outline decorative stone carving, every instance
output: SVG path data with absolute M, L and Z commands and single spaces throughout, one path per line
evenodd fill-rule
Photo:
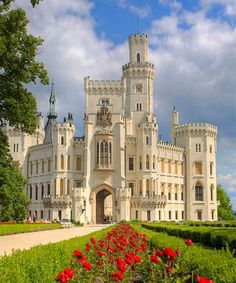
M 103 127 L 110 126 L 112 125 L 111 118 L 111 111 L 109 111 L 108 107 L 103 106 L 101 107 L 99 112 L 97 112 L 97 125 L 99 125 Z

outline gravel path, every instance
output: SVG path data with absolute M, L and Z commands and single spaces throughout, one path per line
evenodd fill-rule
M 99 225 L 89 225 L 82 227 L 67 228 L 61 229 L 52 230 L 35 232 L 18 234 L 12 235 L 0 236 L 0 256 L 7 255 L 11 254 L 12 249 L 28 249 L 32 247 L 40 244 L 45 245 L 43 244 L 53 243 L 88 234 L 105 228 L 110 225 L 97 224 Z

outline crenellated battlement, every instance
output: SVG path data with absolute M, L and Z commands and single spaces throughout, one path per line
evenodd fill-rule
M 148 38 L 146 34 L 133 34 L 129 36 L 129 42 L 136 45 L 139 44 L 147 44 Z
M 147 62 L 138 62 L 140 63 L 134 62 L 136 63 L 128 63 L 122 66 L 122 70 L 124 71 L 130 69 L 132 69 L 132 71 L 140 71 L 140 70 L 149 68 L 153 70 L 154 72 L 155 66 L 154 68 L 154 64 Z
M 168 150 L 172 150 L 180 152 L 184 152 L 184 148 L 182 147 L 171 144 L 165 143 L 160 141 L 160 142 L 157 143 L 157 147 L 160 149 Z
M 191 135 L 203 135 L 207 134 L 212 136 L 216 136 L 217 132 L 217 126 L 207 123 L 190 123 L 192 124 L 188 124 L 176 125 L 174 128 L 176 135 L 180 136 Z
M 116 88 L 121 89 L 122 87 L 122 81 L 120 80 L 88 80 L 87 83 L 87 88 L 94 89 L 106 89 L 104 88 L 110 89 L 114 89 Z

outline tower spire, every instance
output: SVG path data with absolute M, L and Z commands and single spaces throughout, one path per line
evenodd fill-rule
M 56 99 L 54 89 L 54 78 L 52 81 L 51 87 L 51 91 L 49 99 L 49 109 L 48 118 L 57 118 L 57 116 L 55 110 L 55 105 Z

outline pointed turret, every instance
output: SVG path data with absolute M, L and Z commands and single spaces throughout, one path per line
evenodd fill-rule
M 55 111 L 55 105 L 56 99 L 54 89 L 54 80 L 52 83 L 51 91 L 49 99 L 49 112 L 47 116 L 48 118 L 45 128 L 45 135 L 44 144 L 52 143 L 53 135 L 53 126 L 56 122 L 57 115 Z

